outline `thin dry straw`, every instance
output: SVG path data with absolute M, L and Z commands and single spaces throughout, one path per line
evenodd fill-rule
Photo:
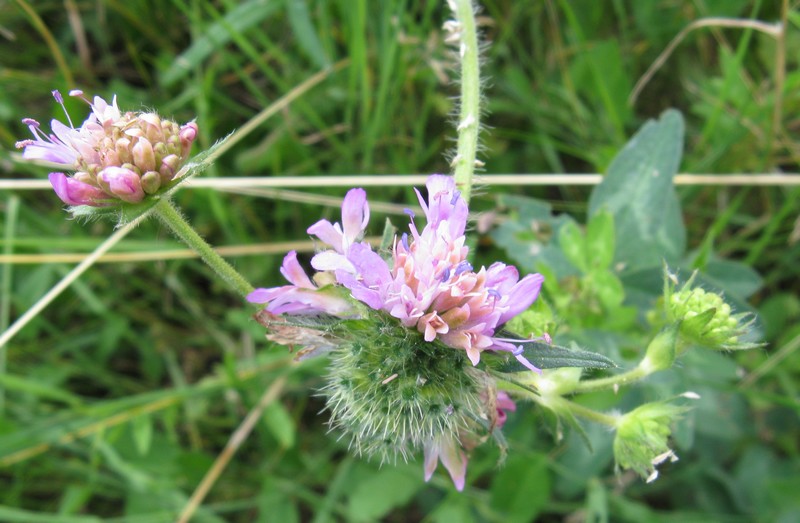
M 242 177 L 200 178 L 191 180 L 185 184 L 183 188 L 204 188 L 225 189 L 229 188 L 352 187 L 357 186 L 362 187 L 423 186 L 429 175 L 409 175 L 391 174 L 389 175 L 286 176 L 264 177 Z M 739 174 L 677 174 L 674 179 L 675 185 L 736 186 L 800 186 L 800 173 L 776 174 Z M 558 185 L 565 186 L 588 185 L 598 185 L 603 178 L 602 174 L 496 174 L 476 177 L 475 184 L 487 186 L 537 186 Z M 0 181 L 0 190 L 53 190 L 47 180 L 10 179 Z

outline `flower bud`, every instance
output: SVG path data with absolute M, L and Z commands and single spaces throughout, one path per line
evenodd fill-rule
M 677 353 L 676 349 L 680 327 L 678 323 L 673 323 L 662 329 L 653 339 L 648 346 L 643 360 L 639 365 L 649 372 L 665 370 L 671 367 L 675 360 Z
M 155 155 L 152 144 L 145 137 L 140 137 L 132 149 L 133 164 L 143 172 L 151 171 L 156 169 Z
M 169 183 L 174 177 L 182 163 L 180 157 L 174 154 L 172 154 L 163 158 L 159 171 L 162 178 L 162 185 Z
M 668 322 L 680 323 L 680 336 L 685 342 L 719 350 L 738 350 L 758 347 L 760 344 L 743 342 L 739 339 L 747 333 L 754 320 L 744 321 L 750 314 L 733 314 L 730 305 L 726 303 L 721 295 L 692 285 L 696 276 L 696 272 L 680 289 L 676 291 L 674 281 L 667 283 L 664 299 L 665 314 Z
M 141 178 L 141 184 L 142 188 L 146 194 L 155 194 L 159 189 L 161 185 L 161 177 L 159 173 L 155 171 L 147 171 Z
M 99 177 L 108 187 L 108 191 L 120 199 L 127 202 L 134 203 L 138 203 L 143 199 L 145 195 L 141 185 L 140 176 L 131 170 L 121 167 L 107 167 L 100 172 Z
M 164 139 L 161 126 L 161 120 L 157 114 L 151 113 L 144 113 L 139 116 L 138 120 L 144 133 L 144 137 L 152 143 L 158 143 L 163 141 Z
M 193 121 L 182 126 L 180 130 L 181 151 L 181 155 L 183 158 L 187 158 L 191 149 L 192 144 L 196 138 L 198 133 L 198 125 Z
M 115 150 L 118 156 L 120 163 L 120 165 L 124 163 L 131 163 L 133 159 L 131 151 L 131 141 L 128 137 L 123 137 L 118 139 L 115 143 Z
M 667 441 L 671 433 L 671 425 L 689 408 L 672 404 L 666 401 L 645 404 L 618 418 L 616 425 L 616 433 L 613 445 L 613 450 L 617 466 L 626 469 L 631 469 L 650 482 L 656 479 L 658 475 L 655 467 L 667 459 L 675 461 L 679 458 L 668 448 Z

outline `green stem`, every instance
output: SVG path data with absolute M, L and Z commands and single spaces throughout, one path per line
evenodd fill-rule
M 457 127 L 458 138 L 456 154 L 452 163 L 456 185 L 465 201 L 469 202 L 476 159 L 480 121 L 480 83 L 479 50 L 474 12 L 472 0 L 453 0 L 451 6 L 455 3 L 454 12 L 458 25 L 457 30 L 460 34 L 459 45 L 459 54 L 461 62 L 461 78 L 460 111 Z
M 245 296 L 253 291 L 253 286 L 212 248 L 208 243 L 203 240 L 173 205 L 169 199 L 164 198 L 154 207 L 154 211 L 164 224 L 184 243 L 198 253 L 202 260 L 210 266 L 221 278 L 235 289 L 240 295 Z
M 591 380 L 581 381 L 572 392 L 575 393 L 584 393 L 607 389 L 615 387 L 623 386 L 642 379 L 652 373 L 647 367 L 640 365 L 629 371 L 613 376 Z
M 607 414 L 602 413 L 559 396 L 549 396 L 539 401 L 557 413 L 567 411 L 576 416 L 611 427 L 616 427 L 617 421 L 617 417 Z

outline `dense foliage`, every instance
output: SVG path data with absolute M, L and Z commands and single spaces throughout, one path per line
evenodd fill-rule
M 318 413 L 325 403 L 312 392 L 324 387 L 322 358 L 293 364 L 283 348 L 266 343 L 249 306 L 217 281 L 201 263 L 165 252 L 181 248 L 155 220 L 146 222 L 117 246 L 118 263 L 98 263 L 4 347 L 0 362 L 0 515 L 2 521 L 173 521 L 251 408 L 274 397 L 197 512 L 196 521 L 412 521 L 663 521 L 793 521 L 800 516 L 798 361 L 800 307 L 797 260 L 800 255 L 797 187 L 669 186 L 671 174 L 798 172 L 797 113 L 800 103 L 796 54 L 800 13 L 787 3 L 742 0 L 514 2 L 482 1 L 488 131 L 484 136 L 485 173 L 609 173 L 602 186 L 478 187 L 470 207 L 484 212 L 473 235 L 476 266 L 499 258 L 547 276 L 535 328 L 551 324 L 560 343 L 574 341 L 628 367 L 642 357 L 644 341 L 666 320 L 655 312 L 663 285 L 663 257 L 685 282 L 695 267 L 704 288 L 722 291 L 739 312 L 758 311 L 757 332 L 769 345 L 747 352 L 688 351 L 674 368 L 618 394 L 599 392 L 580 397 L 588 408 L 630 410 L 640 403 L 691 390 L 702 396 L 674 427 L 672 444 L 681 459 L 648 485 L 632 473 L 614 474 L 611 436 L 603 427 L 559 424 L 548 410 L 524 403 L 505 423 L 509 457 L 498 467 L 499 449 L 485 444 L 471 455 L 467 489 L 459 495 L 441 474 L 425 485 L 418 462 L 385 466 L 352 456 Z M 198 118 L 197 152 L 244 126 L 265 108 L 320 70 L 328 71 L 321 82 L 250 132 L 205 172 L 203 176 L 377 175 L 446 172 L 455 87 L 449 80 L 455 63 L 443 40 L 444 3 L 350 0 L 73 2 L 21 0 L 0 5 L 0 168 L 3 178 L 45 178 L 48 170 L 22 162 L 13 145 L 28 134 L 21 117 L 64 118 L 49 92 L 80 87 L 135 110 L 151 108 L 178 122 Z M 281 257 L 290 247 L 312 253 L 312 242 L 291 246 L 320 215 L 335 220 L 344 190 L 314 187 L 306 190 L 186 188 L 175 196 L 190 221 L 213 245 L 234 247 L 233 265 L 255 283 L 278 286 Z M 114 230 L 112 222 L 67 220 L 60 201 L 49 192 L 18 189 L 1 193 L 3 254 L 31 255 L 0 266 L 0 324 L 3 328 L 27 310 L 68 271 L 74 261 L 59 254 L 89 252 Z M 631 105 L 627 100 L 636 82 L 675 36 L 691 22 L 710 16 L 786 23 L 778 37 L 746 27 L 706 27 L 688 34 Z M 373 213 L 403 221 L 402 208 L 416 200 L 410 187 L 369 188 Z M 659 184 L 629 176 L 637 169 L 664 169 Z M 623 148 L 639 130 L 639 156 Z M 656 227 L 642 226 L 657 208 L 663 217 Z M 86 106 L 67 100 L 73 118 Z

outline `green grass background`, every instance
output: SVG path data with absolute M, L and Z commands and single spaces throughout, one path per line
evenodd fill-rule
M 205 499 L 195 521 L 526 521 L 535 516 L 544 521 L 796 521 L 800 516 L 798 389 L 800 332 L 798 191 L 797 187 L 681 187 L 690 246 L 746 262 L 763 276 L 763 289 L 752 299 L 763 320 L 767 348 L 730 356 L 709 382 L 721 390 L 719 410 L 730 413 L 730 426 L 698 427 L 699 438 L 710 437 L 650 486 L 627 475 L 616 477 L 611 466 L 569 458 L 572 439 L 556 442 L 534 407 L 523 407 L 508 425 L 512 459 L 500 470 L 490 444 L 477 450 L 470 463 L 468 491 L 456 494 L 443 473 L 424 485 L 421 462 L 382 467 L 348 455 L 346 443 L 327 431 L 318 389 L 325 361 L 290 365 L 282 348 L 267 345 L 248 308 L 195 259 L 97 264 L 3 348 L 0 367 L 0 521 L 172 521 L 262 392 L 283 375 L 287 382 Z M 314 73 L 346 60 L 319 85 L 260 126 L 206 172 L 212 176 L 359 175 L 447 172 L 446 151 L 453 146 L 453 59 L 442 40 L 441 25 L 449 16 L 444 2 L 341 0 L 16 1 L 0 2 L 0 172 L 3 178 L 44 178 L 47 170 L 21 162 L 13 143 L 28 136 L 20 118 L 63 118 L 49 91 L 76 89 L 117 99 L 124 110 L 152 108 L 181 122 L 197 118 L 202 149 L 238 128 Z M 487 108 L 484 158 L 487 173 L 599 173 L 642 122 L 673 106 L 688 119 L 683 173 L 798 172 L 800 8 L 796 2 L 735 0 L 621 0 L 539 1 L 487 0 L 482 3 Z M 269 244 L 307 238 L 305 228 L 322 216 L 337 217 L 337 209 L 321 197 L 343 195 L 337 188 L 304 191 L 322 203 L 297 203 L 295 194 L 257 195 L 189 188 L 175 197 L 189 219 L 213 245 Z M 113 223 L 69 221 L 59 201 L 48 191 L 16 190 L 0 192 L 3 253 L 48 255 L 89 251 L 113 231 Z M 7 326 L 68 272 L 70 263 L 2 264 L 0 325 Z M 627 100 L 635 83 L 668 44 L 687 24 L 707 16 L 786 23 L 781 39 L 751 29 L 710 27 L 689 33 L 631 107 Z M 479 189 L 473 207 L 492 210 L 494 193 L 505 191 L 539 197 L 580 217 L 585 213 L 588 189 L 567 185 L 532 189 Z M 122 241 L 116 251 L 134 253 L 179 246 L 157 222 L 151 220 Z M 234 265 L 256 285 L 277 285 L 281 255 L 232 257 Z M 371 201 L 413 202 L 411 188 L 370 189 Z M 72 99 L 67 106 L 76 121 L 87 107 Z

